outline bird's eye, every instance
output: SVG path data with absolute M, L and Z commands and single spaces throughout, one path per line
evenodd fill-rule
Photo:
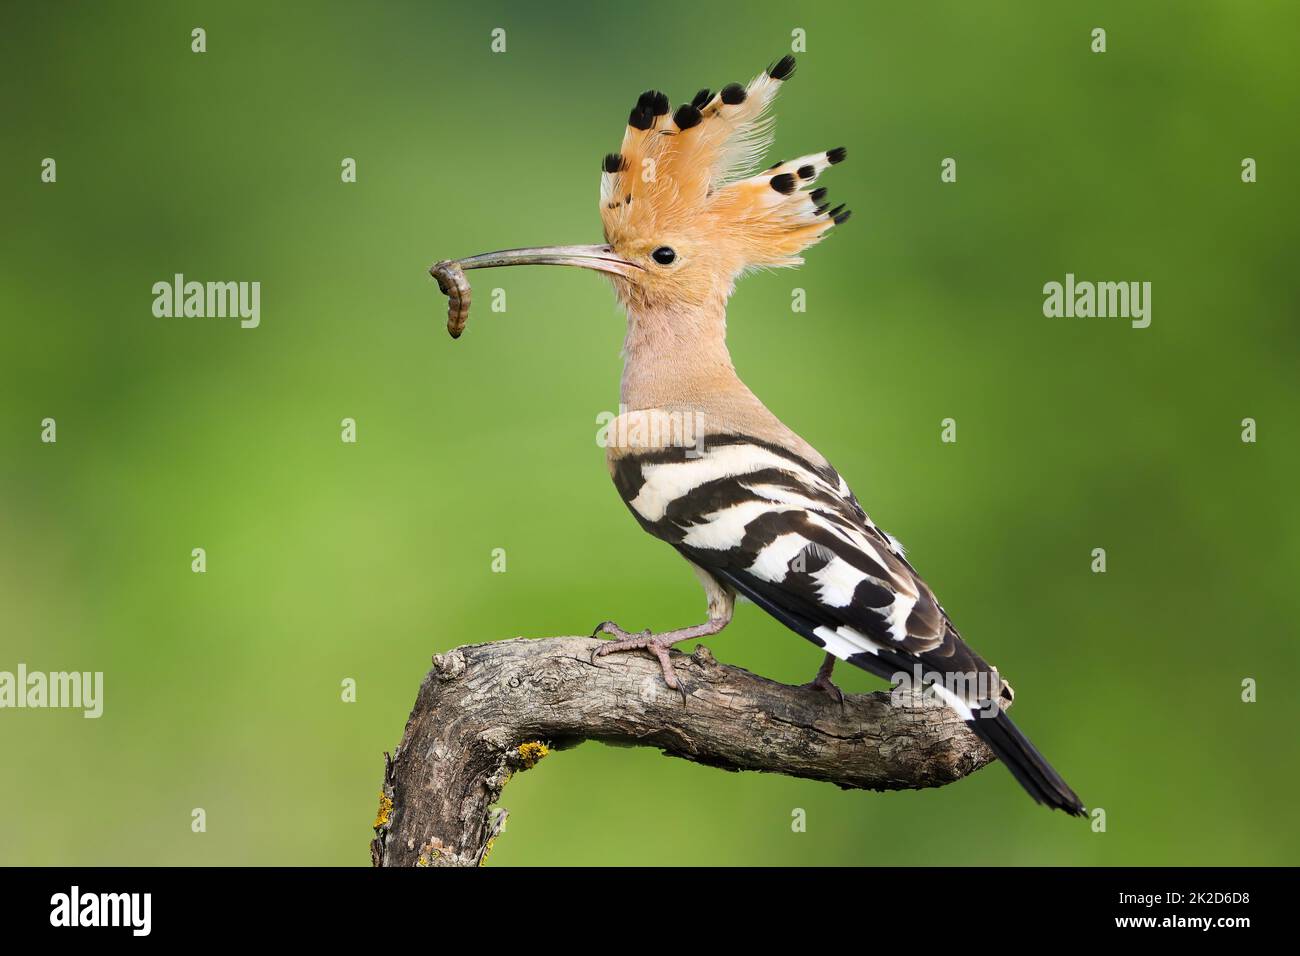
M 676 255 L 675 251 L 671 248 L 665 246 L 655 249 L 651 254 L 653 259 L 658 263 L 665 266 L 670 264 L 675 261 Z

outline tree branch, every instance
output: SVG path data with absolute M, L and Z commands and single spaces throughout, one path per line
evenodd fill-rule
M 375 866 L 463 866 L 480 864 L 504 825 L 505 811 L 492 809 L 511 773 L 529 768 L 549 752 L 589 740 L 658 747 L 666 754 L 729 770 L 757 770 L 831 782 L 845 789 L 896 790 L 943 786 L 985 766 L 994 756 L 948 708 L 914 698 L 908 706 L 896 706 L 888 692 L 847 696 L 842 706 L 822 692 L 778 684 L 737 667 L 719 664 L 703 645 L 688 656 L 674 653 L 674 665 L 688 696 L 666 688 L 657 661 L 636 651 L 591 660 L 592 651 L 603 642 L 580 636 L 535 640 L 520 639 L 464 646 L 433 658 L 433 668 L 424 679 L 399 747 L 387 763 L 371 858 Z

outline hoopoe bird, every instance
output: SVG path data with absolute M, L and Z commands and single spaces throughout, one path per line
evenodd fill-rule
M 645 91 L 632 109 L 619 151 L 602 162 L 600 205 L 605 244 L 514 249 L 457 260 L 460 269 L 529 264 L 571 265 L 608 274 L 627 316 L 619 417 L 608 428 L 607 460 L 616 490 L 644 530 L 673 546 L 690 564 L 707 595 L 708 621 L 664 633 L 630 632 L 607 620 L 595 629 L 616 639 L 599 647 L 595 657 L 641 649 L 657 657 L 668 687 L 681 687 L 668 652 L 677 643 L 718 633 L 730 623 L 738 596 L 743 596 L 825 652 L 824 662 L 811 686 L 840 696 L 830 679 L 834 663 L 840 659 L 890 681 L 912 674 L 984 740 L 1036 801 L 1078 816 L 1086 812 L 1078 797 L 999 707 L 1012 693 L 997 671 L 966 644 L 895 538 L 879 529 L 826 458 L 773 414 L 739 378 L 726 345 L 726 306 L 736 279 L 749 269 L 800 265 L 800 253 L 850 218 L 847 208 L 829 205 L 820 177 L 847 156 L 843 147 L 806 155 L 753 175 L 771 141 L 770 105 L 796 66 L 788 55 L 744 86 L 733 82 L 716 93 L 706 89 L 671 113 L 667 95 Z

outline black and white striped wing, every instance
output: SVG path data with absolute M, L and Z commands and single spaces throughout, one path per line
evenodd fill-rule
M 1009 695 L 997 672 L 964 643 L 929 589 L 907 561 L 900 546 L 870 521 L 840 476 L 828 466 L 818 467 L 786 449 L 743 436 L 712 436 L 698 455 L 678 447 L 626 455 L 613 461 L 614 481 L 626 503 L 645 529 L 675 546 L 684 556 L 759 605 L 795 631 L 836 656 L 888 680 L 901 671 L 911 675 L 918 664 L 923 668 L 921 678 L 986 742 L 1036 801 L 1079 816 L 1086 812 L 1080 799 L 1000 708 L 989 705 L 992 698 Z
M 675 447 L 625 456 L 614 463 L 614 479 L 622 498 L 645 528 L 826 651 L 886 678 L 919 662 L 942 673 L 990 672 L 989 666 L 964 644 L 931 591 L 911 567 L 897 543 L 873 524 L 836 471 L 815 465 L 783 448 L 743 436 L 714 436 L 705 442 L 703 452 Z

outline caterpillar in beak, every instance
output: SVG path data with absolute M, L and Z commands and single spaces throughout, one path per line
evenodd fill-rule
M 471 300 L 471 288 L 458 262 L 454 260 L 445 260 L 436 263 L 430 267 L 429 273 L 438 283 L 440 291 L 448 297 L 447 328 L 448 332 L 453 339 L 459 338 L 467 324 Z

